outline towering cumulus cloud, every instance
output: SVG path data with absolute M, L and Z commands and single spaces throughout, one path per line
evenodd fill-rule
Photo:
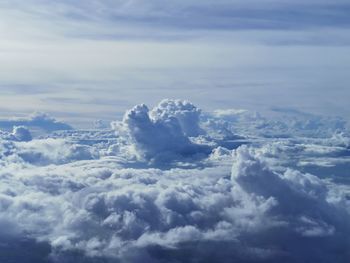
M 150 113 L 150 115 L 154 120 L 159 121 L 165 121 L 170 118 L 176 118 L 180 125 L 183 132 L 186 136 L 198 136 L 201 132 L 199 125 L 199 119 L 201 110 L 199 109 L 191 103 L 187 101 L 177 100 L 173 100 L 165 99 L 158 104 Z
M 137 150 L 144 158 L 153 160 L 159 162 L 197 157 L 203 154 L 210 152 L 210 149 L 204 145 L 200 145 L 193 143 L 188 136 L 196 136 L 200 134 L 199 121 L 200 110 L 190 103 L 185 101 L 173 100 L 164 100 L 150 112 L 145 104 L 138 105 L 126 112 L 123 119 L 122 128 L 129 135 Z

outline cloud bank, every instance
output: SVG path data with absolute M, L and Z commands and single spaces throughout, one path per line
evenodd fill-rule
M 51 132 L 57 130 L 69 130 L 73 128 L 69 125 L 65 123 L 58 121 L 55 119 L 49 116 L 48 114 L 40 112 L 36 112 L 31 115 L 25 118 L 15 118 L 8 120 L 0 120 L 0 128 L 6 130 L 10 130 L 14 128 L 12 127 L 19 126 L 24 126 L 29 127 L 33 129 L 37 129 L 42 130 L 46 132 Z
M 27 129 L 18 126 L 13 132 L 1 137 L 0 166 L 0 259 L 4 262 L 208 262 L 348 262 L 350 255 L 348 249 L 350 230 L 350 187 L 344 180 L 340 183 L 330 173 L 326 177 L 322 174 L 321 163 L 326 161 L 331 165 L 333 174 L 342 176 L 337 169 L 349 165 L 348 139 L 347 130 L 329 137 L 321 136 L 267 137 L 257 135 L 244 137 L 245 145 L 226 148 L 227 141 L 241 141 L 243 137 L 231 136 L 218 136 L 239 131 L 255 131 L 255 122 L 247 122 L 240 118 L 225 118 L 220 115 L 202 114 L 200 110 L 189 102 L 176 100 L 163 100 L 151 110 L 143 104 L 134 107 L 126 112 L 122 120 L 112 123 L 113 130 L 71 130 L 52 133 L 45 138 L 29 138 Z M 318 167 L 317 173 L 311 174 L 302 164 L 307 160 Z M 231 110 L 229 115 L 238 113 Z

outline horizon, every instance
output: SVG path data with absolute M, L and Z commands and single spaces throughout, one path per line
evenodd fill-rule
M 41 1 L 31 0 L 24 3 L 17 1 L 3 1 L 0 5 L 0 25 L 2 41 L 0 45 L 2 63 L 0 67 L 1 115 L 27 115 L 36 111 L 44 111 L 72 123 L 79 119 L 86 119 L 84 126 L 96 119 L 112 120 L 113 116 L 120 115 L 127 109 L 138 103 L 146 103 L 154 105 L 163 98 L 188 99 L 207 111 L 222 108 L 241 108 L 258 111 L 279 107 L 292 108 L 316 114 L 349 117 L 350 113 L 348 103 L 350 78 L 348 73 L 350 62 L 350 37 L 349 31 L 350 19 L 347 15 L 350 5 L 345 1 L 271 1 L 223 1 L 218 3 L 210 0 L 199 3 L 195 1 L 175 1 L 167 3 L 152 0 L 145 3 L 141 1 Z

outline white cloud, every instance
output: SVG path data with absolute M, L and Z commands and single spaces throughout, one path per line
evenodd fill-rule
M 198 136 L 201 132 L 199 125 L 199 118 L 202 111 L 191 103 L 187 101 L 175 100 L 171 100 L 167 99 L 160 102 L 150 113 L 151 118 L 156 121 L 166 121 L 171 118 L 176 118 L 178 121 L 184 134 L 184 135 L 192 137 Z
M 12 135 L 18 140 L 21 141 L 28 141 L 32 140 L 32 137 L 30 132 L 26 127 L 22 126 L 14 126 Z
M 45 113 L 41 112 L 34 112 L 34 113 L 28 116 L 29 117 L 20 118 L 16 118 L 6 119 L 0 120 L 0 127 L 1 129 L 10 130 L 14 129 L 14 133 L 16 131 L 15 127 L 18 126 L 25 126 L 29 128 L 37 131 L 38 130 L 42 132 L 51 132 L 57 130 L 68 130 L 73 128 L 69 125 L 63 122 L 57 120 Z
M 198 135 L 200 131 L 199 124 L 199 120 L 200 110 L 193 105 L 187 102 L 183 102 L 175 100 L 164 100 L 150 112 L 145 104 L 138 105 L 126 112 L 122 122 L 112 124 L 116 130 L 117 134 L 120 133 L 130 137 L 131 144 L 130 146 L 135 148 L 141 157 L 152 162 L 165 163 L 170 161 L 191 159 L 194 158 L 202 158 L 211 151 L 209 146 L 196 144 L 191 141 L 189 136 Z
M 168 262 L 174 260 L 179 262 L 213 260 L 220 262 L 295 262 L 328 260 L 346 263 L 350 256 L 348 251 L 350 208 L 348 185 L 334 183 L 331 179 L 301 171 L 295 164 L 307 157 L 328 158 L 341 149 L 346 151 L 346 134 L 337 134 L 334 138 L 320 137 L 267 138 L 254 136 L 244 138 L 251 145 L 232 150 L 216 145 L 224 144 L 227 138 L 218 136 L 213 139 L 208 129 L 230 129 L 236 125 L 250 125 L 243 119 L 226 120 L 226 125 L 220 125 L 220 116 L 212 117 L 199 115 L 200 111 L 189 102 L 164 100 L 151 111 L 144 105 L 139 105 L 126 112 L 122 122 L 114 122 L 116 134 L 109 130 L 74 130 L 57 132 L 44 139 L 36 139 L 26 142 L 11 139 L 10 133 L 4 133 L 0 142 L 0 226 L 0 242 L 6 243 L 5 250 L 11 247 L 19 253 L 10 257 L 19 261 L 23 251 L 32 247 L 30 259 L 41 263 L 48 255 L 53 262 L 92 262 L 100 260 L 122 262 Z M 201 153 L 203 157 L 199 160 L 190 155 L 186 158 L 188 149 L 195 149 L 194 154 Z M 316 149 L 315 144 L 335 151 L 304 151 L 309 148 Z M 194 139 L 186 135 L 195 131 L 200 135 Z M 22 247 L 18 245 L 24 237 L 28 240 Z M 204 124 L 211 121 L 219 124 L 210 126 Z M 143 155 L 143 159 L 131 158 L 135 155 Z M 205 151 L 213 148 L 212 153 Z

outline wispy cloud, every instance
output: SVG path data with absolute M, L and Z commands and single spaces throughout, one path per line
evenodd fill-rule
M 228 1 L 160 1 L 156 0 L 144 1 L 132 0 L 108 1 L 67 1 L 30 0 L 23 2 L 15 0 L 0 2 L 0 88 L 3 95 L 0 99 L 3 108 L 27 110 L 63 110 L 62 105 L 46 103 L 48 97 L 69 98 L 74 97 L 85 101 L 108 96 L 109 100 L 125 100 L 130 105 L 147 100 L 153 103 L 164 97 L 183 97 L 192 99 L 199 103 L 204 102 L 211 108 L 214 100 L 206 101 L 214 94 L 221 103 L 252 103 L 270 106 L 285 106 L 271 104 L 272 94 L 289 94 L 288 106 L 301 106 L 299 102 L 317 94 L 318 100 L 310 100 L 320 108 L 325 108 L 324 100 L 329 102 L 327 107 L 345 112 L 346 102 L 340 97 L 336 106 L 333 98 L 344 91 L 350 82 L 347 74 L 350 63 L 350 19 L 347 15 L 350 5 L 345 1 L 276 1 L 272 0 Z M 265 88 L 251 90 L 246 84 L 253 82 Z M 63 109 L 71 109 L 79 106 L 67 104 Z M 80 105 L 82 113 L 92 111 Z M 115 112 L 100 105 L 110 115 Z M 223 92 L 214 91 L 219 87 L 225 87 Z M 310 106 L 309 99 L 303 105 Z M 23 104 L 13 103 L 20 100 Z
M 45 21 L 40 27 L 49 27 L 64 35 L 72 37 L 99 38 L 148 38 L 153 35 L 166 37 L 191 36 L 199 33 L 195 31 L 224 31 L 247 30 L 306 30 L 324 28 L 348 28 L 350 24 L 348 13 L 350 9 L 350 5 L 345 1 L 340 0 L 331 2 L 327 1 L 295 1 L 291 2 L 285 1 L 272 1 L 268 0 L 260 1 L 215 1 L 211 0 L 201 1 L 185 1 L 179 0 L 168 2 L 155 0 L 147 1 L 129 0 L 113 1 L 35 1 L 31 0 L 26 2 L 12 1 L 6 1 L 1 4 L 2 13 L 6 12 L 11 17 L 23 16 L 35 23 Z

